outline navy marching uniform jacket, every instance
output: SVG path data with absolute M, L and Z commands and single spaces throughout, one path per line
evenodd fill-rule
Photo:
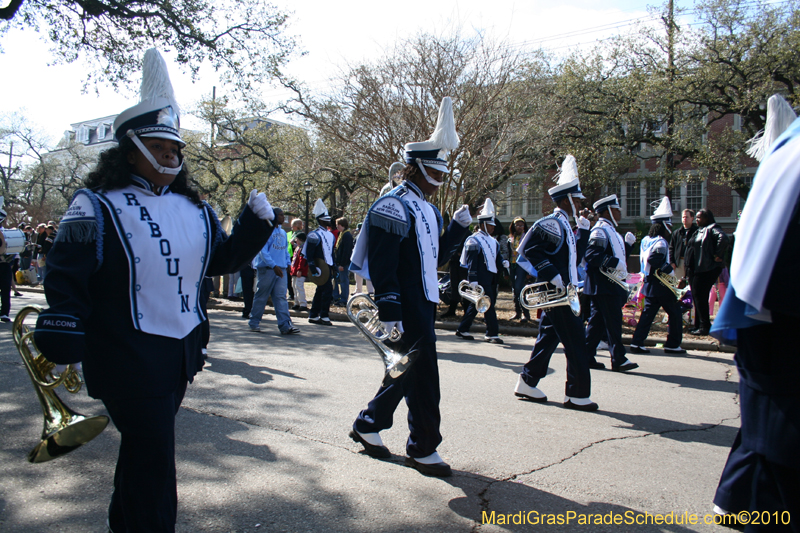
M 204 317 L 199 301 L 200 278 L 196 280 L 183 279 L 177 258 L 168 255 L 179 246 L 176 238 L 172 245 L 158 233 L 167 228 L 163 220 L 151 220 L 144 236 L 160 242 L 160 256 L 131 257 L 130 232 L 123 242 L 117 230 L 118 217 L 93 191 L 81 190 L 73 198 L 70 211 L 79 215 L 81 211 L 94 212 L 91 217 L 66 216 L 56 241 L 48 256 L 48 270 L 45 288 L 49 309 L 40 314 L 35 335 L 36 342 L 48 360 L 61 364 L 82 362 L 88 393 L 98 399 L 120 399 L 163 396 L 176 390 L 184 370 L 190 381 L 204 365 L 202 329 Z M 204 203 L 202 207 L 184 207 L 202 220 L 207 230 L 193 237 L 205 253 L 198 248 L 196 258 L 186 254 L 183 261 L 203 261 L 204 275 L 213 276 L 237 271 L 251 260 L 265 244 L 272 232 L 272 227 L 246 207 L 234 225 L 230 236 L 225 234 L 212 208 Z M 141 317 L 131 295 L 149 280 L 141 272 L 148 262 L 158 268 L 167 268 L 176 281 L 175 290 L 198 295 L 193 301 L 188 295 L 180 304 L 186 308 L 168 312 L 196 314 L 200 322 L 185 336 L 177 338 L 147 333 L 134 324 L 134 316 Z M 134 176 L 131 197 L 153 196 L 152 185 Z M 158 196 L 172 194 L 166 186 Z M 164 294 L 164 307 L 173 295 Z M 119 210 L 136 207 L 116 204 Z
M 656 271 L 660 270 L 666 274 L 670 274 L 674 271 L 670 264 L 669 247 L 666 240 L 662 237 L 655 238 L 656 242 L 650 244 L 654 238 L 646 237 L 642 240 L 642 247 L 652 246 L 649 256 L 646 261 L 641 265 L 642 273 L 647 273 L 643 283 L 642 293 L 647 297 L 657 297 L 664 300 L 675 299 L 674 293 L 663 283 L 655 276 Z
M 529 231 L 534 233 L 525 245 L 524 254 L 538 273 L 537 282 L 549 281 L 559 274 L 565 286 L 570 282 L 570 256 L 567 241 L 568 237 L 562 224 L 554 218 L 559 217 L 569 225 L 569 219 L 564 211 L 556 208 L 556 212 L 537 221 Z M 589 230 L 579 229 L 576 238 L 576 263 L 584 256 L 590 234 Z
M 584 286 L 583 293 L 587 295 L 614 295 L 625 298 L 625 291 L 600 271 L 601 268 L 615 269 L 619 267 L 620 260 L 614 253 L 613 246 L 609 239 L 618 237 L 622 242 L 626 258 L 629 248 L 615 229 L 608 222 L 598 222 L 591 231 L 584 258 L 587 265 L 587 276 Z M 610 231 L 614 233 L 609 235 Z
M 467 281 L 472 282 L 476 282 L 486 291 L 492 290 L 497 285 L 499 273 L 503 270 L 502 259 L 497 242 L 491 236 L 487 236 L 495 243 L 495 261 L 497 273 L 491 272 L 487 266 L 487 262 L 490 258 L 485 257 L 480 243 L 470 237 L 467 238 L 464 246 L 466 263 L 468 271 Z

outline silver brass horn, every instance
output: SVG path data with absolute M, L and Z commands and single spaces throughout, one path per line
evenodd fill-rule
M 400 343 L 403 334 L 396 327 L 388 332 L 384 323 L 380 321 L 377 304 L 366 294 L 359 293 L 352 296 L 347 303 L 347 315 L 350 320 L 373 345 L 379 353 L 385 367 L 385 374 L 382 386 L 387 386 L 402 375 L 411 366 L 418 356 L 419 352 L 415 344 L 406 354 L 394 349 L 386 344 Z
M 568 305 L 575 316 L 580 316 L 581 309 L 578 292 L 575 286 L 570 283 L 564 288 L 547 289 L 548 282 L 540 282 L 527 285 L 523 288 L 520 294 L 520 304 L 527 309 L 532 310 Z
M 485 295 L 484 289 L 479 284 L 477 287 L 473 288 L 468 280 L 462 280 L 458 287 L 458 291 L 461 296 L 474 304 L 478 313 L 485 313 L 491 306 L 491 301 L 489 297 Z
M 671 290 L 677 299 L 682 299 L 687 291 L 689 290 L 689 287 L 680 288 L 681 280 L 678 280 L 678 278 L 672 274 L 668 274 L 656 269 L 655 273 L 655 277 L 668 288 Z
M 627 271 L 620 269 L 613 269 L 605 267 L 601 267 L 600 272 L 613 282 L 615 283 L 625 290 L 627 295 L 627 299 L 630 300 L 634 298 L 639 287 L 639 284 L 630 284 L 625 281 L 628 275 Z

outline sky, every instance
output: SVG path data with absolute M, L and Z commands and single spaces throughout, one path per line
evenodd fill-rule
M 378 58 L 400 37 L 422 31 L 440 33 L 460 27 L 466 35 L 476 32 L 509 42 L 518 47 L 544 48 L 566 52 L 573 47 L 587 45 L 612 34 L 630 29 L 630 21 L 647 16 L 647 0 L 566 0 L 559 2 L 540 0 L 444 1 L 410 0 L 400 3 L 365 0 L 343 0 L 336 2 L 313 0 L 272 0 L 279 8 L 291 13 L 289 34 L 295 35 L 306 55 L 290 62 L 286 71 L 316 90 L 324 90 L 332 78 L 345 64 Z M 3 37 L 0 70 L 4 83 L 0 84 L 0 114 L 22 112 L 29 123 L 40 128 L 56 143 L 73 123 L 116 114 L 136 103 L 137 95 L 132 92 L 118 92 L 107 86 L 99 86 L 99 96 L 93 90 L 82 95 L 82 81 L 87 67 L 79 62 L 68 65 L 48 66 L 51 59 L 47 43 L 33 30 L 11 32 Z M 209 95 L 216 82 L 212 70 L 201 71 L 201 79 L 195 83 L 165 55 L 178 102 L 186 109 Z M 287 98 L 290 94 L 279 88 L 265 87 L 262 96 L 265 101 L 276 101 Z M 184 115 L 181 126 L 192 127 L 193 119 Z

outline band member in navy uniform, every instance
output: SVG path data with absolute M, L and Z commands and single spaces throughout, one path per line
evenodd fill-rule
M 645 300 L 645 305 L 635 329 L 630 347 L 631 353 L 646 354 L 651 352 L 643 346 L 659 309 L 663 308 L 669 319 L 667 340 L 664 345 L 664 353 L 681 354 L 687 352 L 681 347 L 682 333 L 682 310 L 677 297 L 671 289 L 655 276 L 657 272 L 669 275 L 674 273 L 670 256 L 668 240 L 671 236 L 671 226 L 672 212 L 670 199 L 665 196 L 654 214 L 650 217 L 652 224 L 648 234 L 642 241 L 640 255 L 641 271 L 645 277 L 642 290 Z
M 426 475 L 443 477 L 451 475 L 451 468 L 436 451 L 441 442 L 439 401 L 440 394 L 434 322 L 439 297 L 437 267 L 445 263 L 464 238 L 472 218 L 466 205 L 456 210 L 446 231 L 441 232 L 443 221 L 439 211 L 425 199 L 439 189 L 448 170 L 446 154 L 458 146 L 450 98 L 445 97 L 440 108 L 436 129 L 428 141 L 405 144 L 404 152 L 406 165 L 401 174 L 403 182 L 372 205 L 365 219 L 352 258 L 351 270 L 372 281 L 380 319 L 389 331 L 396 326 L 404 333 L 402 341 L 408 346 L 416 345 L 419 350 L 418 358 L 401 377 L 389 385 L 381 388 L 354 422 L 350 437 L 364 446 L 366 454 L 378 458 L 392 457 L 378 433 L 392 426 L 394 412 L 402 398 L 406 399 L 410 433 L 406 447 L 407 454 L 406 463 Z
M 467 269 L 468 273 L 467 279 L 472 289 L 483 288 L 484 294 L 491 300 L 491 305 L 484 315 L 486 326 L 485 341 L 494 344 L 504 344 L 499 337 L 499 326 L 495 307 L 497 295 L 496 287 L 499 273 L 505 268 L 509 268 L 509 262 L 502 259 L 497 241 L 492 237 L 495 227 L 495 210 L 491 199 L 487 198 L 483 207 L 478 216 L 478 227 L 473 235 L 467 237 L 460 259 L 461 266 Z M 469 334 L 470 327 L 478 312 L 475 302 L 470 302 L 463 318 L 456 331 L 456 336 L 466 340 L 474 340 L 473 336 Z
M 583 217 L 578 218 L 573 199 L 585 198 L 581 192 L 575 158 L 569 154 L 565 159 L 555 187 L 548 191 L 556 206 L 554 213 L 537 221 L 529 230 L 518 249 L 536 272 L 538 282 L 549 282 L 548 289 L 565 288 L 569 283 L 577 287 L 578 280 L 577 267 L 585 252 L 589 235 L 589 221 Z M 565 407 L 585 411 L 597 411 L 598 405 L 590 400 L 591 382 L 588 356 L 585 343 L 583 323 L 580 317 L 574 315 L 569 306 L 557 306 L 546 309 L 541 318 L 538 336 L 529 361 L 524 365 L 515 389 L 516 396 L 535 402 L 547 402 L 547 397 L 537 386 L 540 380 L 546 375 L 550 359 L 559 342 L 563 343 L 567 362 L 567 373 Z M 573 233 L 569 223 L 569 216 L 575 217 L 578 225 L 577 236 Z
M 180 135 L 176 104 L 163 58 L 154 48 L 145 52 L 141 102 L 116 117 L 113 134 L 120 144 L 103 152 L 96 167 L 73 198 L 48 257 L 45 293 L 50 307 L 39 315 L 34 339 L 45 357 L 58 364 L 82 363 L 89 396 L 102 400 L 122 437 L 108 519 L 109 531 L 135 531 L 174 532 L 176 520 L 175 418 L 189 382 L 203 368 L 203 316 L 199 291 L 205 275 L 216 276 L 237 271 L 259 251 L 272 232 L 273 211 L 263 194 L 252 191 L 249 202 L 228 236 L 222 229 L 214 211 L 190 185 L 181 150 L 185 144 Z
M 621 216 L 620 206 L 615 194 L 595 202 L 593 207 L 599 218 L 591 231 L 585 257 L 587 272 L 583 293 L 589 297 L 591 311 L 586 329 L 586 345 L 591 368 L 598 369 L 605 368 L 604 364 L 596 361 L 596 350 L 604 331 L 606 332 L 613 371 L 625 372 L 638 368 L 638 364 L 628 361 L 622 339 L 622 308 L 627 301 L 627 291 L 602 273 L 601 269 L 615 270 L 621 272 L 620 278 L 624 281 L 627 276 L 627 264 L 626 243 L 616 229 Z
M 800 311 L 797 305 L 800 295 L 798 284 L 786 282 L 795 278 L 800 255 L 800 123 L 787 102 L 778 94 L 767 100 L 767 121 L 763 135 L 754 139 L 749 154 L 760 161 L 737 231 L 731 266 L 730 288 L 711 328 L 711 334 L 725 344 L 736 344 L 738 349 L 735 359 L 739 373 L 741 425 L 726 463 L 714 498 L 715 510 L 718 514 L 734 513 L 726 519 L 734 518 L 741 510 L 782 518 L 779 522 L 758 527 L 752 523 L 745 525 L 745 531 L 785 531 L 800 532 L 800 523 L 794 518 L 800 514 L 800 417 L 800 393 L 796 384 L 800 378 L 800 359 L 797 355 L 796 332 Z M 791 522 L 782 520 L 791 515 Z
M 319 227 L 309 233 L 301 254 L 306 258 L 309 268 L 309 275 L 312 279 L 324 275 L 316 261 L 321 258 L 329 270 L 327 280 L 322 284 L 317 286 L 309 313 L 308 321 L 315 324 L 328 326 L 332 325 L 329 315 L 333 294 L 333 279 L 337 271 L 334 261 L 334 252 L 335 236 L 327 229 L 331 224 L 331 218 L 326 207 L 320 198 L 318 199 L 313 209 L 313 213 L 317 220 Z

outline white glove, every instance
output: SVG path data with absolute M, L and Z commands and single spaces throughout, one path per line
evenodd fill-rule
M 633 245 L 636 240 L 636 239 L 635 235 L 630 232 L 627 232 L 625 236 L 625 242 L 629 245 Z
M 457 223 L 463 227 L 467 227 L 471 224 L 472 220 L 472 216 L 470 215 L 469 208 L 465 203 L 453 214 L 453 218 Z
M 590 229 L 590 221 L 583 216 L 580 216 L 577 220 L 577 225 L 579 229 L 583 229 L 587 230 Z
M 510 264 L 508 260 L 504 260 L 502 263 L 503 267 L 507 269 L 511 268 L 510 267 Z
M 477 281 L 473 281 L 469 283 L 469 286 L 473 288 L 474 289 L 478 289 L 476 288 L 480 285 L 479 284 Z
M 253 189 L 250 194 L 250 196 L 247 204 L 259 219 L 271 221 L 275 218 L 274 212 L 264 193 L 258 193 L 257 189 Z
M 565 289 L 564 284 L 560 274 L 557 274 L 554 278 L 549 281 L 549 283 L 560 289 Z
M 391 334 L 392 330 L 396 327 L 401 333 L 404 333 L 403 324 L 402 326 L 402 321 L 387 321 L 389 322 L 384 322 L 384 323 L 387 333 Z

